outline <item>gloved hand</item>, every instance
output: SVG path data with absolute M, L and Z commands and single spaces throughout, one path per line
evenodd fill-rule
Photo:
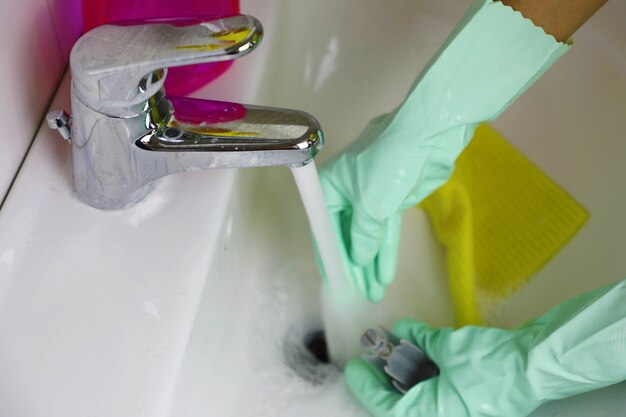
M 445 182 L 452 173 L 454 161 L 467 144 L 477 124 L 495 118 L 567 50 L 569 46 L 560 43 L 507 6 L 491 0 L 475 0 L 473 5 L 435 56 L 420 75 L 402 104 L 392 112 L 373 119 L 358 139 L 344 152 L 322 167 L 320 175 L 330 213 L 333 218 L 336 233 L 344 247 L 345 259 L 353 283 L 372 301 L 377 302 L 384 297 L 385 287 L 391 283 L 395 273 L 402 210 L 418 203 Z
M 545 401 L 563 398 L 618 383 L 626 379 L 626 279 L 616 284 L 596 290 L 560 304 L 541 317 L 515 330 L 475 327 L 433 329 L 422 323 L 407 320 L 396 323 L 394 332 L 400 337 L 411 341 L 424 350 L 440 369 L 440 375 L 416 385 L 404 395 L 395 390 L 380 372 L 362 360 L 351 361 L 346 368 L 345 375 L 349 386 L 361 403 L 376 417 L 420 416 L 431 417 L 525 417 Z

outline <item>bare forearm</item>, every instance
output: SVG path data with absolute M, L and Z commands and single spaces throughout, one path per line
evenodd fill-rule
M 584 24 L 607 0 L 500 0 L 505 4 L 510 6 L 532 21 L 538 26 L 542 27 L 546 32 L 552 35 L 559 41 L 565 41 L 572 36 L 574 32 Z

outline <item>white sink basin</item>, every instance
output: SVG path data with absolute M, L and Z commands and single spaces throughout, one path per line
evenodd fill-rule
M 198 172 L 166 177 L 146 200 L 127 211 L 101 212 L 78 202 L 71 192 L 70 148 L 46 128 L 41 130 L 0 214 L 0 416 L 23 417 L 271 416 L 366 415 L 351 398 L 339 373 L 328 366 L 315 366 L 297 359 L 303 334 L 320 328 L 319 286 L 306 219 L 290 173 L 286 168 Z M 626 19 L 626 4 L 613 0 L 576 37 L 576 47 L 495 123 L 495 127 L 590 211 L 591 219 L 574 239 L 519 292 L 493 322 L 511 327 L 574 295 L 626 276 L 626 235 L 624 179 L 626 175 L 626 141 L 622 130 L 626 109 L 626 34 L 621 23 Z M 450 1 L 265 1 L 243 0 L 241 10 L 262 20 L 267 36 L 258 51 L 238 61 L 226 75 L 196 95 L 205 97 L 302 109 L 319 117 L 328 143 L 319 159 L 325 160 L 355 137 L 371 117 L 391 109 L 403 96 L 414 77 L 437 48 L 468 5 Z M 378 307 L 382 321 L 411 314 L 439 326 L 453 323 L 443 255 L 421 211 L 411 209 L 406 216 L 399 275 L 384 304 Z M 626 405 L 626 383 L 544 406 L 532 416 L 622 416 Z M 69 83 L 65 80 L 52 107 L 67 106 Z

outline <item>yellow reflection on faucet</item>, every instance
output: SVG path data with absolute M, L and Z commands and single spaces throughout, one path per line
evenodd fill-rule
M 205 136 L 228 137 L 257 137 L 260 133 L 249 131 L 234 131 L 230 129 L 213 126 L 191 125 L 192 124 L 181 123 L 175 120 L 173 120 L 168 123 L 168 127 L 175 127 L 183 131 Z
M 213 33 L 211 34 L 211 38 L 215 39 L 219 42 L 194 45 L 184 45 L 175 47 L 178 50 L 186 50 L 209 51 L 223 49 L 241 42 L 248 37 L 252 30 L 245 27 L 240 27 Z

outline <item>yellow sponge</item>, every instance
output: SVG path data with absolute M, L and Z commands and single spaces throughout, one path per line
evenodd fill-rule
M 451 290 L 459 325 L 484 324 L 484 318 L 505 299 L 526 282 L 568 242 L 589 217 L 588 213 L 565 191 L 546 176 L 494 130 L 485 124 L 477 128 L 472 141 L 457 161 L 455 172 L 448 182 L 420 204 L 427 212 L 438 240 L 446 247 Z

